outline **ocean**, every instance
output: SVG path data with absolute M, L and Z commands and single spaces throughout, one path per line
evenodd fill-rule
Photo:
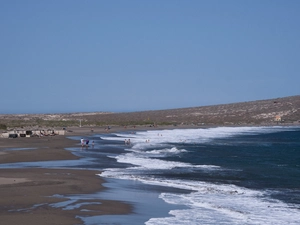
M 300 127 L 216 127 L 218 128 L 158 130 L 118 133 L 106 135 L 99 135 L 98 145 L 123 146 L 125 152 L 108 155 L 109 159 L 113 159 L 121 166 L 106 167 L 100 176 L 106 178 L 129 180 L 156 187 L 155 191 L 162 189 L 158 196 L 163 202 L 179 208 L 168 211 L 168 215 L 154 215 L 144 223 L 148 225 L 161 224 L 258 224 L 300 224 Z M 125 139 L 130 139 L 130 145 L 125 145 Z
M 66 149 L 83 158 L 76 160 L 42 162 L 20 163 L 1 165 L 1 168 L 22 167 L 73 168 L 91 169 L 103 172 L 98 174 L 107 181 L 104 185 L 109 188 L 104 191 L 87 195 L 79 195 L 67 196 L 70 200 L 63 204 L 65 208 L 71 200 L 78 199 L 97 198 L 123 201 L 133 205 L 133 213 L 128 215 L 113 215 L 89 217 L 82 218 L 86 225 L 112 224 L 181 225 L 199 224 L 224 225 L 244 224 L 251 225 L 262 224 L 267 225 L 300 224 L 300 127 L 274 126 L 276 127 L 221 127 L 209 128 L 131 131 L 116 133 L 94 134 L 87 138 L 95 143 L 94 147 L 82 148 L 80 144 L 80 137 L 69 137 L 78 141 L 78 146 Z M 124 142 L 130 138 L 130 144 Z

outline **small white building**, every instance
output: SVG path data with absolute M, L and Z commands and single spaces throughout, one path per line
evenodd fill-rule
M 280 117 L 279 115 L 275 116 L 275 120 L 274 118 L 275 122 L 281 122 L 282 121 L 281 116 Z
M 36 136 L 40 137 L 45 136 L 65 135 L 65 130 L 48 129 L 42 130 L 16 130 L 0 133 L 0 138 L 9 138 L 26 137 L 32 137 Z

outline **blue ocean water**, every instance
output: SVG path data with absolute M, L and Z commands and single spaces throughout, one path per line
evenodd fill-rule
M 300 224 L 300 127 L 219 127 L 213 128 L 130 131 L 121 133 L 97 134 L 86 138 L 96 143 L 94 147 L 82 148 L 80 144 L 80 137 L 69 137 L 78 141 L 78 147 L 69 148 L 73 153 L 82 157 L 80 160 L 72 160 L 1 164 L 0 168 L 20 168 L 31 167 L 91 169 L 104 172 L 98 175 L 107 180 L 108 190 L 88 195 L 82 195 L 66 196 L 69 200 L 64 203 L 64 207 L 71 207 L 71 202 L 77 199 L 91 199 L 98 198 L 124 201 L 134 205 L 134 213 L 129 215 L 121 215 L 90 217 L 82 218 L 86 225 L 113 224 L 145 224 L 149 225 L 198 224 L 220 224 L 224 225 L 244 224 L 251 225 L 262 224 L 267 225 Z M 125 140 L 130 139 L 130 144 L 125 144 Z
M 105 168 L 101 176 L 108 178 L 113 178 L 139 181 L 146 184 L 164 187 L 181 189 L 188 192 L 168 192 L 167 188 L 163 188 L 159 196 L 166 203 L 186 207 L 181 209 L 170 210 L 169 215 L 162 217 L 153 217 L 144 223 L 149 224 L 268 224 L 300 224 L 300 127 L 219 127 L 218 128 L 192 129 L 157 130 L 100 135 L 102 146 L 108 144 L 125 145 L 124 153 L 111 155 L 108 157 L 115 159 L 122 167 Z M 124 143 L 125 139 L 130 139 L 130 146 Z

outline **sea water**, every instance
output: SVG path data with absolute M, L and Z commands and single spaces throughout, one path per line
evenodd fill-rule
M 68 208 L 71 202 L 77 199 L 107 199 L 123 201 L 134 205 L 134 213 L 125 215 L 86 217 L 82 218 L 86 225 L 113 224 L 145 224 L 149 225 L 198 224 L 253 224 L 280 225 L 285 224 L 300 225 L 300 127 L 278 127 L 228 127 L 135 131 L 107 134 L 95 134 L 87 138 L 95 143 L 94 147 L 81 148 L 80 137 L 70 137 L 78 141 L 78 146 L 66 149 L 77 155 L 82 157 L 78 160 L 71 160 L 1 164 L 0 168 L 23 168 L 28 167 L 92 169 L 98 171 L 103 171 L 99 176 L 105 178 L 108 190 L 86 195 L 63 196 L 69 199 L 63 207 Z M 125 140 L 130 139 L 130 144 L 125 144 Z
M 148 225 L 157 224 L 250 224 L 300 224 L 300 127 L 217 127 L 219 128 L 155 130 L 99 135 L 102 145 L 113 144 L 124 145 L 125 152 L 118 154 L 108 155 L 123 167 L 104 168 L 101 177 L 140 181 L 145 184 L 165 187 L 159 196 L 164 202 L 173 205 L 184 206 L 184 208 L 170 210 L 169 214 L 164 216 L 156 215 L 144 222 Z M 172 189 L 185 190 L 185 192 L 167 191 Z M 130 139 L 130 144 L 125 144 L 125 140 Z

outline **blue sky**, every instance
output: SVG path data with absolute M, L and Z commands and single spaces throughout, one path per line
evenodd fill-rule
M 300 28 L 300 1 L 296 0 L 179 0 L 114 0 L 110 1 L 92 0 L 0 0 L 0 70 L 1 82 L 0 113 L 47 113 L 104 111 L 121 112 L 178 108 L 230 103 L 299 95 L 300 87 Z

